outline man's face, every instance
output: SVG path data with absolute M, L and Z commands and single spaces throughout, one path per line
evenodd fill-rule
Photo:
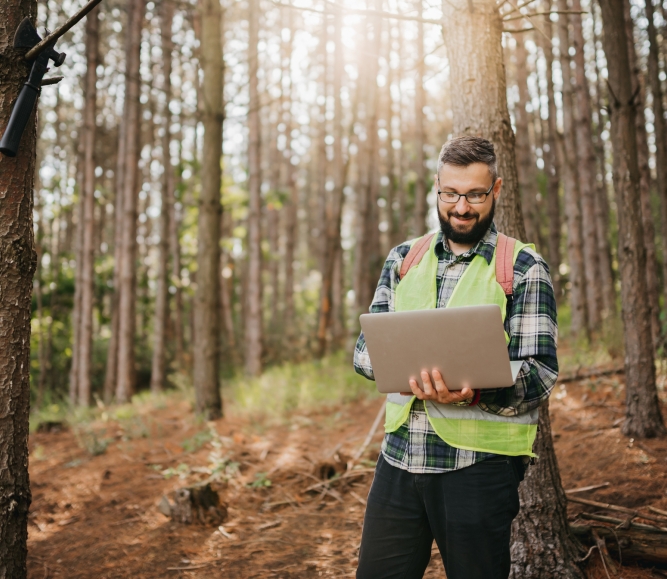
M 479 204 L 472 204 L 464 197 L 460 197 L 456 203 L 445 202 L 438 195 L 438 213 L 442 231 L 447 239 L 455 243 L 473 246 L 482 238 L 493 221 L 496 200 L 499 197 L 503 179 L 498 178 L 494 185 L 487 165 L 483 163 L 475 163 L 465 167 L 444 165 L 436 176 L 436 188 L 443 193 L 456 193 L 460 194 L 479 193 L 486 193 L 493 186 L 490 194 L 486 196 L 483 202 Z

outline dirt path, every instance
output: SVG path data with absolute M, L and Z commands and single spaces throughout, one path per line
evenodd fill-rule
M 279 425 L 264 429 L 251 419 L 231 416 L 209 427 L 194 420 L 188 402 L 171 401 L 157 408 L 145 405 L 135 417 L 96 424 L 96 436 L 70 432 L 38 433 L 31 437 L 31 477 L 33 492 L 29 541 L 29 578 L 148 578 L 182 577 L 269 578 L 354 577 L 366 496 L 372 479 L 372 462 L 377 456 L 382 434 L 378 432 L 354 475 L 340 478 L 350 457 L 361 444 L 382 402 L 377 397 L 317 413 L 293 415 L 291 427 Z M 552 398 L 553 428 L 565 489 L 610 482 L 610 486 L 578 496 L 629 506 L 651 505 L 667 510 L 667 441 L 632 442 L 622 436 L 618 428 L 623 409 L 623 387 L 617 376 L 559 386 Z M 167 520 L 156 508 L 162 494 L 207 477 L 211 467 L 226 472 L 230 479 L 218 489 L 228 508 L 228 518 L 221 529 L 178 525 Z M 426 578 L 445 578 L 440 558 L 435 548 Z M 650 570 L 623 568 L 624 579 L 655 577 Z M 592 579 L 606 577 L 595 554 L 587 571 Z M 106 452 L 94 457 L 80 446 L 99 450 L 107 443 Z M 572 503 L 571 512 L 573 517 L 581 509 Z M 328 487 L 320 482 L 334 480 Z

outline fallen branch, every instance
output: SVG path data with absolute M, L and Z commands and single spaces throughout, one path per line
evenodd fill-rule
M 567 494 L 571 494 L 589 491 L 595 490 L 609 486 L 610 486 L 611 482 L 607 482 L 599 484 L 571 489 L 563 491 Z
M 663 534 L 652 532 L 646 532 L 637 528 L 623 529 L 615 529 L 600 525 L 588 525 L 576 524 L 569 527 L 576 537 L 588 545 L 595 544 L 592 532 L 594 529 L 599 537 L 609 540 L 607 548 L 613 555 L 619 557 L 619 547 L 622 551 L 622 557 L 624 562 L 642 563 L 646 565 L 667 565 L 667 540 Z
M 647 509 L 657 514 L 667 517 L 667 511 L 662 510 L 654 507 L 652 506 L 648 506 Z
M 350 471 L 363 454 L 370 443 L 377 430 L 381 420 L 385 413 L 386 402 L 386 398 L 385 398 L 367 435 L 364 441 L 347 465 L 347 470 Z
M 591 368 L 582 370 L 578 370 L 573 373 L 563 375 L 558 377 L 558 383 L 563 383 L 575 381 L 586 378 L 619 374 L 623 374 L 625 370 L 623 365 L 619 365 L 611 368 Z
M 624 520 L 611 517 L 584 512 L 579 515 L 582 518 L 616 525 L 616 529 L 627 530 L 632 528 L 648 532 L 663 534 L 667 534 L 667 528 L 663 528 L 645 524 L 632 522 L 632 517 Z
M 658 517 L 642 513 L 636 510 L 616 505 L 574 497 L 568 497 L 568 501 L 585 505 L 596 507 L 601 509 L 614 511 L 623 513 L 648 520 L 654 521 L 663 524 L 667 523 L 666 522 L 663 517 Z
M 604 537 L 603 538 L 595 527 L 591 531 L 592 537 L 600 553 L 602 562 L 606 573 L 609 579 L 611 579 L 610 574 L 617 575 L 618 571 L 615 563 L 609 554 Z

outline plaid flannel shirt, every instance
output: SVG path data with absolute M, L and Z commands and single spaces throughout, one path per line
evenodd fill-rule
M 508 348 L 510 360 L 523 360 L 523 364 L 513 387 L 483 390 L 478 405 L 484 411 L 499 415 L 510 416 L 521 414 L 538 407 L 547 399 L 556 382 L 558 371 L 556 302 L 547 264 L 537 253 L 525 247 L 518 255 L 514 267 L 513 299 L 505 321 L 505 329 L 510 337 Z M 423 402 L 417 400 L 413 405 L 408 420 L 395 432 L 386 434 L 382 446 L 382 453 L 390 464 L 413 473 L 441 473 L 466 467 L 492 456 L 491 454 L 464 450 L 450 446 L 437 435 L 427 419 Z M 439 261 L 436 278 L 437 308 L 446 307 L 456 285 L 475 255 L 481 255 L 490 263 L 496 246 L 497 230 L 493 223 L 486 234 L 472 249 L 457 257 L 451 251 L 442 233 L 438 232 L 435 250 Z M 371 313 L 390 312 L 395 310 L 395 294 L 402 262 L 411 248 L 408 241 L 391 250 L 385 262 L 370 310 Z M 362 331 L 356 344 L 354 362 L 355 371 L 373 381 L 374 376 Z

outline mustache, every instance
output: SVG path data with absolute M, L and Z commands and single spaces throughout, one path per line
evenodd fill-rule
M 447 216 L 451 218 L 452 217 L 460 218 L 464 219 L 471 218 L 479 218 L 479 214 L 476 212 L 467 212 L 463 214 L 461 214 L 455 211 L 447 212 Z

